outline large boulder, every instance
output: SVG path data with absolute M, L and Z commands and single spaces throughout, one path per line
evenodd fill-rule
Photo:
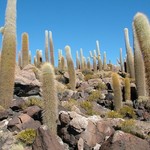
M 15 85 L 14 94 L 21 97 L 26 96 L 36 95 L 40 95 L 40 88 L 41 84 L 38 80 L 36 76 L 35 71 L 37 68 L 34 66 L 30 64 L 28 65 L 21 70 L 17 70 L 15 74 Z
M 64 150 L 64 146 L 60 144 L 56 136 L 57 135 L 52 134 L 49 130 L 44 127 L 40 127 L 39 129 L 38 127 L 37 134 L 36 138 L 32 146 L 32 150 Z
M 147 141 L 137 137 L 128 133 L 125 133 L 121 131 L 116 131 L 111 137 L 107 139 L 108 140 L 104 142 L 100 148 L 100 150 L 148 150 L 150 149 L 150 145 L 149 144 Z

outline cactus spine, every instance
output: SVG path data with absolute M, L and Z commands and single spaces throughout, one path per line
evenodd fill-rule
M 27 65 L 29 64 L 29 44 L 28 33 L 24 32 L 22 35 L 22 66 L 23 68 Z
M 130 76 L 131 78 L 135 78 L 134 62 L 132 51 L 129 41 L 129 37 L 128 30 L 127 28 L 124 29 L 125 41 L 126 48 L 127 58 L 127 64 L 129 71 Z
M 121 107 L 122 109 L 122 94 L 120 82 L 119 78 L 117 73 L 113 73 L 112 78 L 112 83 L 114 95 L 114 108 L 117 112 Z
M 45 63 L 42 67 L 42 89 L 44 104 L 43 121 L 44 124 L 46 124 L 52 133 L 57 134 L 57 124 L 56 124 L 58 113 L 58 107 L 57 92 L 55 78 L 54 70 L 53 66 L 49 63 Z
M 126 76 L 124 83 L 125 81 L 125 101 L 132 99 L 131 98 L 131 94 L 130 83 L 130 79 L 127 77 Z
M 45 58 L 46 62 L 49 62 L 49 58 L 48 47 L 48 30 L 45 30 Z
M 7 3 L 6 13 L 4 30 L 3 34 L 3 38 L 2 49 L 1 57 L 0 78 L 0 105 L 4 107 L 5 108 L 9 108 L 12 98 L 13 100 L 14 82 L 15 74 L 16 56 L 16 5 L 17 1 L 15 0 L 8 0 Z
M 67 63 L 68 69 L 69 79 L 69 83 L 72 90 L 75 90 L 76 88 L 76 76 L 73 60 L 72 59 L 70 46 L 66 46 L 65 48 L 66 54 Z
M 149 96 L 150 94 L 150 26 L 148 18 L 143 14 L 141 13 L 137 13 L 134 18 L 134 23 L 135 31 L 137 38 L 137 40 L 139 44 L 139 46 L 143 56 L 145 68 L 145 70 L 147 81 Z
M 53 42 L 52 33 L 53 32 L 49 31 L 49 35 L 50 43 L 50 60 L 52 61 L 50 61 L 53 66 L 54 66 L 54 46 Z
M 134 58 L 135 74 L 135 81 L 138 93 L 138 96 L 146 96 L 146 89 L 145 70 L 144 62 L 140 48 L 140 46 L 138 42 L 137 37 L 134 26 L 133 24 L 133 28 L 134 44 Z

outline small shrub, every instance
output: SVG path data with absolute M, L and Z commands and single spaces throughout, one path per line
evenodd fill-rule
M 77 107 L 78 103 L 77 100 L 73 99 L 71 99 L 67 101 L 64 106 L 68 111 L 71 111 L 72 108 L 75 104 Z
M 135 120 L 136 116 L 136 115 L 133 108 L 128 106 L 123 106 L 125 107 L 122 107 L 119 111 L 120 114 L 124 117 L 134 118 Z
M 86 69 L 82 71 L 82 74 L 85 75 L 93 75 L 93 72 L 91 70 L 87 69 Z
M 128 119 L 130 120 L 126 120 L 122 122 L 121 121 L 120 127 L 122 131 L 129 133 L 133 132 L 134 129 L 135 131 L 136 126 L 135 125 L 135 121 L 132 119 Z
M 103 90 L 107 89 L 107 87 L 104 83 L 100 82 L 99 82 L 97 86 L 95 88 L 98 90 Z
M 119 113 L 115 111 L 110 111 L 105 115 L 109 118 L 123 118 L 123 116 Z
M 99 91 L 94 91 L 89 95 L 88 100 L 91 101 L 95 101 L 101 98 L 101 92 Z
M 31 97 L 30 97 L 26 100 L 24 105 L 21 107 L 24 109 L 30 106 L 34 106 L 35 105 L 41 107 L 39 108 L 43 108 L 43 102 L 40 97 L 37 97 L 33 96 Z
M 17 136 L 17 140 L 21 141 L 22 142 L 27 145 L 31 145 L 34 141 L 36 136 L 36 131 L 33 129 L 27 129 L 25 130 L 24 130 L 18 133 Z
M 84 101 L 80 103 L 80 106 L 85 110 L 87 115 L 93 115 L 97 113 L 93 110 L 93 104 L 91 102 L 87 101 Z
M 93 79 L 93 75 L 89 74 L 87 74 L 86 76 L 85 74 L 84 80 L 87 81 L 91 79 Z

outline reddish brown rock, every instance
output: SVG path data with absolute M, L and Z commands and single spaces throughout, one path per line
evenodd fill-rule
M 150 147 L 149 143 L 145 140 L 139 138 L 128 133 L 125 133 L 121 131 L 116 131 L 114 135 L 111 136 L 108 140 L 104 142 L 100 148 L 100 150 L 149 150 L 150 148 Z
M 32 150 L 64 150 L 64 148 L 58 141 L 56 136 L 54 135 L 48 130 L 41 127 L 39 129 L 38 127 L 37 134 L 36 138 L 32 146 Z

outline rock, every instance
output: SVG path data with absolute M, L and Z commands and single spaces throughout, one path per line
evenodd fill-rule
M 5 119 L 8 118 L 9 112 L 6 110 L 0 110 L 0 121 Z
M 92 87 L 97 87 L 99 83 L 102 83 L 102 79 L 98 78 L 94 79 L 89 79 L 88 82 L 89 86 Z
M 14 134 L 8 131 L 9 130 L 3 131 L 1 129 L 0 136 L 0 150 L 11 150 L 12 145 L 16 142 L 16 138 L 12 135 Z
M 86 128 L 88 124 L 88 122 L 86 118 L 81 116 L 77 116 L 79 117 L 76 117 L 71 120 L 69 125 L 72 127 L 70 128 L 72 128 L 78 133 L 79 133 L 83 132 Z
M 16 98 L 18 99 L 13 100 L 10 107 L 13 111 L 17 111 L 21 109 L 22 109 L 22 107 L 25 103 L 24 99 L 20 98 Z
M 32 146 L 32 150 L 64 150 L 64 148 L 58 141 L 56 136 L 54 135 L 48 130 L 43 127 L 40 127 L 39 129 L 38 127 L 37 134 L 36 138 Z
M 95 145 L 98 144 L 102 144 L 105 140 L 105 139 L 109 137 L 114 133 L 114 129 L 106 123 L 101 120 L 97 121 L 88 120 L 88 125 L 85 131 L 81 133 L 81 136 L 88 146 L 93 147 L 97 146 Z
M 60 121 L 62 126 L 64 126 L 68 125 L 71 119 L 70 118 L 68 114 L 66 113 L 60 113 L 59 115 L 59 119 Z
M 14 94 L 21 97 L 29 96 L 34 95 L 40 95 L 40 88 L 41 84 L 40 83 L 37 79 L 35 74 L 34 71 L 36 68 L 32 65 L 30 64 L 28 65 L 21 70 L 16 72 L 18 73 L 15 74 L 15 83 Z
M 121 131 L 116 131 L 111 137 L 107 139 L 108 140 L 104 142 L 100 148 L 100 150 L 149 150 L 150 148 L 149 143 L 145 140 L 139 138 L 128 133 L 125 133 Z
M 36 106 L 31 106 L 27 108 L 23 111 L 25 113 L 36 120 L 41 118 L 41 113 L 42 109 L 40 107 Z
M 18 116 L 14 116 L 14 118 L 11 118 L 13 119 L 9 121 L 8 125 L 8 129 L 11 131 L 19 131 L 29 128 L 38 129 L 36 128 L 40 127 L 41 123 L 38 121 L 34 121 L 34 119 L 32 119 L 29 115 L 25 114 L 22 114 Z
M 79 150 L 83 150 L 84 148 L 84 142 L 82 138 L 81 137 L 78 141 L 77 145 L 78 149 Z

